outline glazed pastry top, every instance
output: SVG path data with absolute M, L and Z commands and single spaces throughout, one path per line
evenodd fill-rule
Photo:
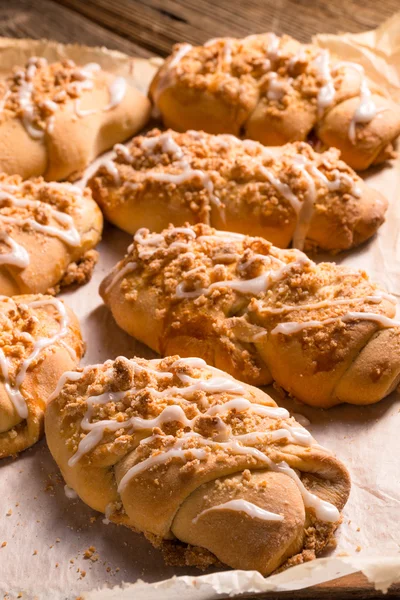
M 70 103 L 74 103 L 74 110 L 77 118 L 95 113 L 96 109 L 86 110 L 81 110 L 80 101 L 85 92 L 93 89 L 97 86 L 109 85 L 109 103 L 97 110 L 107 111 L 118 105 L 124 97 L 127 85 L 125 79 L 121 77 L 112 77 L 103 71 L 98 63 L 90 63 L 83 66 L 78 66 L 70 59 L 50 64 L 44 58 L 36 57 L 31 57 L 24 68 L 15 67 L 12 73 L 5 81 L 0 83 L 0 121 L 14 117 L 20 118 L 28 134 L 34 139 L 42 139 L 47 131 L 51 135 L 54 125 L 55 115 Z

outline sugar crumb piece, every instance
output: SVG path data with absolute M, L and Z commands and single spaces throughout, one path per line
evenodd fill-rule
M 356 552 L 360 552 L 362 548 L 360 545 L 358 547 L 357 545 Z
M 37 555 L 38 553 L 39 552 L 35 549 L 33 552 L 33 555 Z
M 7 546 L 7 541 L 3 541 L 1 545 L 1 548 L 3 548 Z
M 357 527 L 356 531 L 359 532 L 360 532 L 360 527 Z
M 56 538 L 55 542 L 56 540 L 56 543 L 60 543 L 61 541 L 61 539 L 60 538 Z
M 12 514 L 12 509 L 9 509 L 6 514 L 6 516 L 11 516 Z
M 84 559 L 91 559 L 96 550 L 97 549 L 93 546 L 90 546 L 89 548 L 84 551 Z

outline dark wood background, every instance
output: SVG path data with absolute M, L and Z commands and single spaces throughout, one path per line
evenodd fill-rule
M 102 45 L 134 55 L 145 57 L 156 54 L 164 56 L 170 53 L 171 45 L 179 41 L 201 43 L 213 37 L 238 36 L 271 30 L 278 34 L 287 33 L 302 41 L 309 41 L 312 35 L 318 33 L 358 32 L 375 27 L 400 9 L 400 0 L 143 0 L 0 0 L 0 35 L 12 37 L 51 38 L 64 43 L 74 41 L 89 45 Z
M 278 34 L 287 33 L 304 42 L 310 41 L 311 36 L 317 33 L 359 32 L 376 27 L 400 9 L 400 0 L 178 0 L 0 0 L 0 36 L 24 38 L 47 38 L 66 43 L 76 42 L 88 45 L 104 46 L 121 51 L 133 56 L 168 55 L 174 42 L 186 41 L 196 45 L 214 37 L 231 36 L 241 36 L 256 32 L 273 31 Z M 317 598 L 321 600 L 369 599 L 378 597 L 363 575 L 357 574 L 302 591 L 280 594 L 279 600 L 313 600 Z M 395 586 L 386 597 L 400 598 L 400 587 Z M 279 596 L 267 596 L 268 600 L 273 600 Z

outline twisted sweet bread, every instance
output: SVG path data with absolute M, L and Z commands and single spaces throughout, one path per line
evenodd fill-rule
M 175 355 L 162 360 L 128 359 L 122 357 L 63 375 L 47 408 L 45 424 L 48 445 L 68 485 L 91 507 L 105 513 L 108 519 L 144 533 L 156 546 L 161 546 L 170 561 L 204 567 L 218 560 L 234 568 L 255 569 L 266 575 L 278 568 L 312 559 L 328 544 L 340 520 L 340 511 L 347 500 L 350 484 L 347 470 L 329 451 L 319 446 L 309 433 L 262 391 L 241 383 L 197 358 L 182 359 Z
M 188 44 L 177 44 L 172 54 L 159 69 L 151 85 L 150 94 L 167 127 L 182 131 L 189 129 L 203 129 L 211 133 L 228 133 L 258 140 L 267 146 L 279 145 L 296 140 L 305 140 L 313 131 L 325 147 L 335 146 L 341 150 L 342 158 L 354 169 L 365 169 L 372 164 L 378 164 L 393 156 L 393 142 L 400 133 L 400 107 L 385 95 L 385 91 L 368 82 L 361 65 L 352 62 L 332 60 L 328 51 L 311 44 L 301 44 L 288 36 L 278 37 L 272 33 L 249 36 L 243 39 L 221 38 L 211 40 L 203 46 L 193 47 Z
M 60 377 L 64 372 L 77 366 L 84 350 L 78 320 L 72 311 L 60 300 L 41 295 L 24 295 L 11 298 L 0 296 L 0 458 L 15 454 L 31 446 L 39 440 L 43 433 L 44 411 L 48 397 L 55 388 Z
M 0 83 L 0 171 L 10 174 L 18 174 L 25 178 L 42 175 L 48 180 L 57 180 L 69 177 L 77 179 L 85 167 L 97 156 L 117 143 L 128 138 L 144 126 L 150 114 L 150 102 L 124 79 L 105 72 L 94 62 L 80 67 L 70 60 L 50 64 L 43 58 L 31 57 L 24 68 L 15 67 L 9 77 Z
M 248 140 L 242 141 L 230 135 L 212 135 L 193 130 L 182 134 L 171 131 L 152 130 L 148 135 L 135 137 L 128 146 L 115 145 L 115 160 L 107 160 L 88 182 L 94 197 L 109 221 L 131 233 L 144 226 L 153 231 L 160 231 L 172 223 L 177 226 L 189 223 L 203 222 L 219 229 L 263 236 L 277 246 L 286 247 L 291 243 L 295 247 L 308 250 L 319 248 L 333 252 L 350 248 L 361 243 L 374 234 L 383 221 L 387 205 L 386 199 L 366 185 L 358 175 L 340 160 L 335 148 L 318 155 L 308 144 L 297 142 L 278 148 L 267 148 L 256 142 Z
M 0 175 L 0 294 L 10 296 L 22 293 L 45 293 L 58 291 L 59 287 L 73 283 L 80 284 L 87 282 L 90 278 L 97 259 L 97 252 L 92 249 L 100 240 L 103 223 L 101 212 L 91 196 L 90 190 L 84 190 L 67 183 L 45 183 L 41 177 L 23 182 L 19 176 Z
M 238 378 L 254 385 L 268 385 L 273 381 L 302 402 L 321 407 L 329 407 L 340 403 L 369 404 L 381 400 L 397 386 L 400 380 L 400 322 L 394 321 L 396 300 L 370 281 L 364 271 L 353 270 L 330 263 L 315 264 L 298 250 L 281 250 L 262 239 L 216 230 L 204 225 L 175 228 L 171 226 L 160 234 L 139 229 L 126 256 L 102 282 L 100 292 L 120 327 L 162 355 L 198 356 Z

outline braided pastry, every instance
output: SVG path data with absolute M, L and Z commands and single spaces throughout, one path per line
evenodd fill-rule
M 77 366 L 84 350 L 78 320 L 72 311 L 61 301 L 48 296 L 38 295 L 25 295 L 12 298 L 0 296 L 0 458 L 15 454 L 35 444 L 43 434 L 44 411 L 48 397 L 55 388 L 60 377 L 64 372 Z
M 181 359 L 175 355 L 162 360 L 128 359 L 123 357 L 63 375 L 47 408 L 45 424 L 48 445 L 68 485 L 91 507 L 105 513 L 108 519 L 144 533 L 156 545 L 162 547 L 169 561 L 204 567 L 218 560 L 234 568 L 255 569 L 266 575 L 280 567 L 310 560 L 328 544 L 340 520 L 340 511 L 347 500 L 350 484 L 347 470 L 329 451 L 319 446 L 309 433 L 262 391 L 241 383 L 197 358 Z
M 25 178 L 42 175 L 48 180 L 57 180 L 69 177 L 77 179 L 88 164 L 97 156 L 117 143 L 129 138 L 144 126 L 150 114 L 150 101 L 122 78 L 103 71 L 97 63 L 91 63 L 80 67 L 70 60 L 50 64 L 43 58 L 31 57 L 24 68 L 15 67 L 9 77 L 0 83 L 0 171 L 10 174 L 18 174 Z
M 98 254 L 93 248 L 100 240 L 103 223 L 101 212 L 91 197 L 90 189 L 83 190 L 68 183 L 47 183 L 40 178 L 23 182 L 19 176 L 0 175 L 0 294 L 11 295 L 22 293 L 56 293 L 60 286 L 85 283 L 90 279 Z
M 368 82 L 362 66 L 356 63 L 332 60 L 328 51 L 311 44 L 301 44 L 287 35 L 279 38 L 272 33 L 249 36 L 243 39 L 221 38 L 211 40 L 203 46 L 193 47 L 188 44 L 176 45 L 172 54 L 160 68 L 151 85 L 150 94 L 167 127 L 182 131 L 189 129 L 203 129 L 211 133 L 228 133 L 258 140 L 267 146 L 279 145 L 296 140 L 305 140 L 313 131 L 325 147 L 335 146 L 341 150 L 342 158 L 354 169 L 365 169 L 372 164 L 378 164 L 393 156 L 393 142 L 400 133 L 400 107 L 385 95 L 383 90 Z
M 315 264 L 298 250 L 279 250 L 263 239 L 213 230 L 204 224 L 190 227 L 168 228 L 158 235 L 142 229 L 137 232 L 126 256 L 101 284 L 100 292 L 120 327 L 162 355 L 197 356 L 252 385 L 267 385 L 273 381 L 302 402 L 321 407 L 329 407 L 340 403 L 367 404 L 379 401 L 393 390 L 400 382 L 400 323 L 393 320 L 396 301 L 370 281 L 365 273 L 328 263 Z
M 140 227 L 147 227 L 154 231 L 160 231 L 172 223 L 177 226 L 186 223 L 203 222 L 220 229 L 262 236 L 278 246 L 286 247 L 291 243 L 298 248 L 314 249 L 319 248 L 333 252 L 350 248 L 361 243 L 374 234 L 383 221 L 388 202 L 380 194 L 366 185 L 356 174 L 339 159 L 337 150 L 333 149 L 318 155 L 309 145 L 299 142 L 272 149 L 250 140 L 242 141 L 230 135 L 215 136 L 196 131 L 179 134 L 170 130 L 163 133 L 155 129 L 146 135 L 135 137 L 128 147 L 120 145 L 115 146 L 116 156 L 113 161 L 108 160 L 87 183 L 108 220 L 132 234 Z

